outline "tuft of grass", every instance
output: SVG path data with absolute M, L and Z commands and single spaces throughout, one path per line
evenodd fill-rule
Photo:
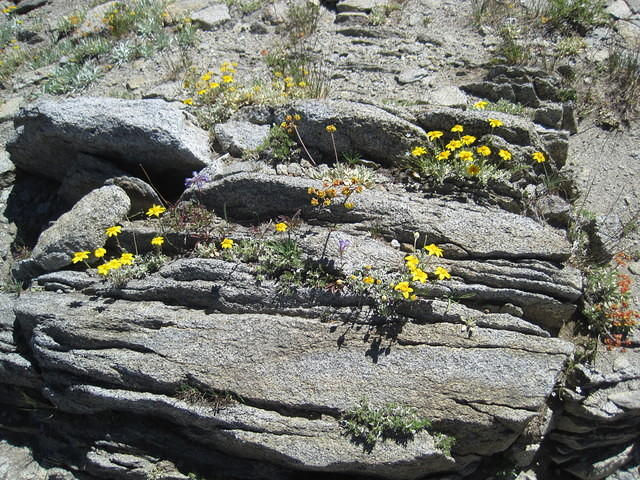
M 549 26 L 566 34 L 570 34 L 576 32 L 583 36 L 596 27 L 605 24 L 608 18 L 606 10 L 607 5 L 604 0 L 549 0 L 547 6 L 542 15 L 542 19 Z
M 640 108 L 640 48 L 631 49 L 616 47 L 610 51 L 607 63 L 607 67 L 609 82 L 614 88 L 611 91 L 613 101 L 615 105 L 624 116 L 633 116 Z

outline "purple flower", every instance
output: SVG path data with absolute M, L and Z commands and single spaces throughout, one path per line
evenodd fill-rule
M 339 239 L 338 242 L 339 254 L 342 256 L 347 248 L 350 246 L 350 241 L 345 239 Z
M 203 187 L 205 183 L 209 182 L 211 179 L 207 173 L 193 171 L 192 174 L 193 176 L 189 178 L 186 178 L 184 183 L 186 188 L 191 188 L 189 187 L 195 186 L 199 189 Z

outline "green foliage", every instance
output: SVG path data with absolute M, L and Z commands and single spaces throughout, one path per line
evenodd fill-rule
M 381 5 L 376 5 L 372 10 L 369 16 L 369 24 L 376 26 L 383 25 L 388 19 L 393 12 L 400 11 L 402 8 L 402 3 L 404 3 L 404 0 L 390 0 L 386 3 Z
M 44 85 L 43 89 L 47 93 L 58 95 L 68 93 L 77 93 L 85 89 L 99 78 L 102 74 L 102 69 L 91 60 L 81 64 L 73 63 L 64 64 L 58 67 Z
M 496 102 L 489 102 L 486 108 L 486 110 L 520 116 L 530 118 L 532 113 L 531 109 L 520 104 L 510 102 L 504 99 L 501 99 Z
M 62 17 L 58 22 L 54 28 L 54 32 L 55 32 L 58 40 L 68 35 L 74 31 L 84 20 L 85 12 L 75 12 L 70 15 Z
M 110 271 L 108 278 L 114 287 L 121 288 L 125 286 L 129 280 L 146 278 L 145 277 L 158 271 L 170 258 L 160 253 L 154 252 L 135 257 L 133 265 L 124 265 L 119 268 Z
M 505 25 L 500 28 L 499 33 L 501 42 L 497 50 L 497 56 L 505 63 L 512 65 L 519 65 L 528 63 L 532 53 L 529 45 L 528 40 L 524 39 L 520 28 L 515 25 Z
M 279 162 L 288 161 L 297 145 L 296 143 L 286 129 L 278 125 L 273 125 L 270 130 L 269 135 L 262 144 L 256 150 L 257 153 L 268 152 L 269 157 Z
M 362 399 L 358 405 L 344 413 L 340 423 L 345 432 L 354 442 L 362 445 L 367 451 L 371 451 L 378 441 L 383 441 L 389 439 L 393 440 L 400 444 L 405 444 L 413 439 L 418 432 L 429 429 L 431 425 L 430 420 L 419 416 L 415 409 L 394 403 L 389 403 L 379 407 L 373 407 L 367 399 Z M 450 456 L 450 450 L 455 443 L 455 439 L 439 433 L 433 434 L 437 447 Z
M 604 24 L 607 20 L 606 3 L 604 0 L 549 0 L 548 7 L 544 13 L 544 17 L 548 19 L 548 24 L 561 31 L 567 33 L 574 31 L 582 35 L 584 35 L 597 26 Z
M 615 107 L 624 115 L 628 114 L 633 115 L 640 109 L 640 50 L 617 47 L 611 50 L 607 62 L 607 68 L 609 80 L 609 84 L 613 87 L 610 90 L 611 97 Z
M 319 18 L 320 8 L 317 4 L 309 0 L 303 0 L 290 2 L 288 8 L 287 13 L 286 30 L 292 42 L 296 42 L 314 33 L 317 27 L 317 23 Z

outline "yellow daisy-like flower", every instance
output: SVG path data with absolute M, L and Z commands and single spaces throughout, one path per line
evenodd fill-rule
M 153 216 L 159 217 L 159 215 L 166 211 L 166 208 L 162 206 L 154 204 L 146 213 L 146 215 L 150 217 Z
M 187 98 L 182 101 L 183 104 L 188 105 L 193 105 L 193 99 L 191 98 Z
M 298 114 L 294 114 L 293 117 L 294 120 L 296 121 L 300 121 L 302 117 Z
M 160 236 L 157 236 L 152 238 L 150 244 L 156 246 L 162 246 L 165 240 L 164 237 Z
M 485 101 L 477 101 L 473 106 L 474 108 L 479 110 L 483 110 L 487 107 L 489 102 Z
M 371 276 L 367 276 L 363 278 L 362 281 L 367 284 L 374 284 L 376 280 L 372 277 Z
M 458 158 L 459 158 L 464 161 L 472 161 L 474 157 L 474 155 L 472 151 L 467 150 L 463 150 L 458 153 Z
M 420 146 L 413 148 L 411 152 L 411 155 L 415 157 L 419 157 L 427 153 L 427 151 L 424 147 Z
M 480 167 L 474 164 L 472 164 L 467 166 L 466 170 L 469 175 L 478 175 L 480 172 Z
M 488 156 L 491 154 L 491 150 L 488 146 L 484 145 L 481 146 L 476 148 L 476 151 L 483 156 Z
M 315 206 L 319 205 L 319 200 L 315 197 L 310 200 L 310 204 L 313 206 Z
M 234 246 L 234 242 L 232 239 L 226 238 L 221 242 L 221 248 L 225 249 L 229 249 L 233 247 Z
M 429 140 L 432 141 L 443 136 L 443 132 L 441 131 L 430 131 L 426 134 Z
M 437 267 L 434 271 L 434 274 L 438 276 L 440 280 L 442 280 L 451 278 L 450 274 L 445 268 L 440 266 L 441 267 Z
M 74 252 L 72 260 L 72 263 L 77 263 L 85 260 L 89 258 L 90 251 L 81 251 L 77 252 Z
M 212 72 L 207 72 L 199 78 L 204 82 L 208 82 L 212 77 Z
M 347 209 L 353 209 L 355 205 L 351 202 L 345 202 L 344 207 Z
M 404 298 L 408 299 L 410 295 L 414 290 L 409 286 L 409 282 L 405 281 L 406 282 L 400 282 L 394 286 L 394 290 L 397 291 L 401 292 Z
M 507 161 L 511 160 L 512 156 L 512 155 L 509 151 L 502 149 L 500 150 L 499 150 L 498 154 L 503 160 Z
M 216 89 L 220 87 L 220 84 L 217 82 L 212 82 L 209 84 L 209 88 L 212 89 Z
M 542 163 L 546 161 L 546 159 L 543 153 L 538 151 L 532 154 L 532 158 L 538 163 Z
M 416 268 L 419 263 L 419 259 L 416 256 L 412 255 L 406 255 L 404 259 L 407 267 L 410 271 Z
M 447 149 L 453 151 L 463 146 L 463 142 L 459 140 L 451 140 L 446 146 Z
M 99 248 L 94 251 L 94 256 L 98 258 L 104 257 L 107 251 L 103 248 Z
M 299 81 L 298 84 L 299 87 L 303 88 L 307 86 L 307 83 L 304 81 Z
M 412 276 L 412 281 L 418 281 L 422 283 L 425 283 L 428 277 L 427 273 L 422 270 L 418 268 L 412 271 L 413 278 Z
M 445 150 L 441 152 L 436 156 L 437 161 L 438 160 L 445 160 L 449 158 L 451 154 L 451 151 L 447 150 Z
M 497 119 L 493 118 L 490 118 L 486 121 L 488 121 L 491 127 L 492 128 L 496 128 L 504 125 L 505 124 L 501 121 Z
M 107 228 L 105 231 L 106 235 L 109 237 L 117 236 L 122 231 L 122 227 L 118 225 Z
M 109 271 L 111 268 L 108 263 L 104 263 L 106 264 L 102 264 L 97 267 L 98 274 L 102 275 L 106 275 L 110 272 Z
M 336 132 L 337 128 L 333 125 L 327 125 L 326 128 L 325 128 L 328 133 L 332 133 Z
M 223 75 L 222 78 L 223 83 L 233 83 L 234 81 L 234 79 L 232 75 Z
M 327 198 L 323 201 L 323 206 L 330 206 L 331 204 L 331 200 Z
M 434 244 L 431 244 L 424 247 L 424 249 L 429 253 L 427 254 L 431 256 L 442 257 L 443 255 L 443 250 Z
M 122 266 L 122 262 L 118 259 L 113 259 L 106 263 L 109 269 L 117 269 L 121 267 Z
M 461 137 L 461 141 L 466 145 L 468 146 L 472 144 L 476 141 L 476 137 L 469 135 L 465 135 Z
M 462 125 L 456 124 L 451 128 L 451 132 L 463 132 L 464 129 Z
M 285 232 L 288 230 L 288 226 L 286 223 L 282 222 L 275 224 L 275 230 L 278 232 Z
M 121 254 L 121 256 L 119 260 L 122 265 L 129 265 L 133 264 L 134 260 L 134 254 L 128 253 L 126 252 Z

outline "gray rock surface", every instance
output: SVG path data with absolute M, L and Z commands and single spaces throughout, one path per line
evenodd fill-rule
M 138 176 L 143 176 L 141 165 L 153 179 L 177 178 L 181 184 L 185 174 L 211 164 L 207 133 L 192 124 L 178 106 L 159 100 L 123 100 L 119 99 L 83 97 L 58 101 L 43 101 L 22 111 L 15 119 L 17 134 L 15 139 L 7 145 L 12 161 L 21 169 L 61 181 L 72 168 L 82 168 L 79 158 L 80 153 L 90 154 L 108 160 L 116 166 Z
M 230 20 L 231 20 L 228 7 L 225 3 L 214 3 L 203 9 L 195 11 L 191 14 L 191 19 L 205 29 L 212 29 Z
M 216 138 L 224 150 L 232 155 L 240 157 L 245 152 L 257 149 L 269 137 L 270 125 L 256 125 L 248 122 L 236 121 L 231 121 L 223 124 L 218 124 L 214 126 L 214 130 Z

